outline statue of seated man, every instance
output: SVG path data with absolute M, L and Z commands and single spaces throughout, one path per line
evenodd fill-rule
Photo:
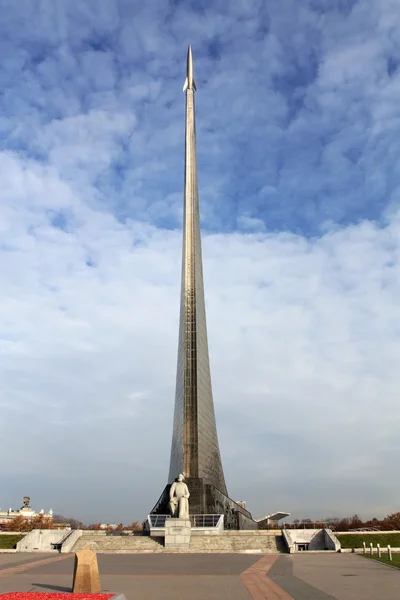
M 189 519 L 189 504 L 188 499 L 190 495 L 187 485 L 183 481 L 184 478 L 182 474 L 180 474 L 175 482 L 171 486 L 169 494 L 170 499 L 169 506 L 172 517 L 183 519 Z

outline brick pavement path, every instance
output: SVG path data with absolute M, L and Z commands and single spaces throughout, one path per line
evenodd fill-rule
M 292 596 L 290 596 L 269 577 L 268 574 L 271 568 L 280 555 L 267 555 L 258 561 L 248 569 L 241 574 L 241 578 L 254 600 L 292 600 Z
M 9 577 L 23 572 L 30 569 L 33 569 L 38 566 L 46 566 L 65 559 L 65 555 L 50 556 L 47 554 L 45 558 L 37 558 L 35 559 L 30 556 L 28 560 L 23 560 L 21 555 L 14 555 L 12 556 L 18 556 L 19 561 L 13 561 L 4 565 L 0 566 L 0 577 Z

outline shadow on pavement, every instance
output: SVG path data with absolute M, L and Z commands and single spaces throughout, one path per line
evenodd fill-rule
M 51 590 L 52 591 L 66 592 L 71 593 L 72 591 L 72 587 L 60 586 L 47 584 L 41 583 L 32 583 L 31 585 Z
M 285 555 L 279 557 L 268 572 L 268 577 L 275 583 L 294 598 L 300 600 L 300 599 L 315 600 L 338 600 L 333 596 L 327 594 L 321 590 L 312 586 L 304 581 L 293 575 L 293 559 L 289 556 Z

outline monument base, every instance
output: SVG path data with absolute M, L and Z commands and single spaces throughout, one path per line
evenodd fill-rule
M 172 548 L 183 548 L 181 549 L 189 548 L 190 544 L 191 532 L 191 525 L 190 520 L 175 518 L 170 518 L 166 520 L 165 527 L 165 547 Z
M 189 478 L 184 480 L 188 487 L 190 493 L 189 506 L 190 515 L 222 514 L 224 517 L 224 529 L 237 530 L 252 530 L 259 529 L 257 522 L 253 520 L 251 513 L 229 498 L 214 486 L 210 484 L 205 483 L 202 478 Z M 161 495 L 151 514 L 162 515 L 169 514 L 169 491 L 171 484 L 168 484 Z

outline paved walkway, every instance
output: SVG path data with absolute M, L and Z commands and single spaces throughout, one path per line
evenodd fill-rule
M 129 554 L 97 555 L 103 592 L 123 592 L 128 600 L 168 600 L 178 598 L 182 600 L 368 600 L 398 600 L 400 596 L 400 571 L 356 555 L 348 554 L 320 554 L 303 553 L 294 555 L 252 555 L 234 554 L 226 555 L 188 554 Z M 71 592 L 73 566 L 73 555 L 47 554 L 1 554 L 0 559 L 0 594 L 10 591 L 52 591 Z

